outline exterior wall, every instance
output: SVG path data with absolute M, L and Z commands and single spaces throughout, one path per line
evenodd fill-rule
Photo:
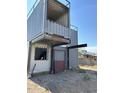
M 44 16 L 44 2 L 45 4 L 44 0 L 40 0 L 40 1 L 33 11 L 31 15 L 29 17 L 27 21 L 27 36 L 28 42 L 30 40 L 36 35 L 43 31 L 42 28 L 43 30 L 43 24 L 44 20 L 43 22 Z
M 44 44 L 40 44 L 36 43 L 38 44 L 33 44 L 32 47 L 31 59 L 30 68 L 30 72 L 32 72 L 32 70 L 35 64 L 36 64 L 36 66 L 33 73 L 43 72 L 46 71 L 50 71 L 51 60 L 50 62 L 51 58 L 51 47 L 48 45 Z M 36 47 L 43 48 L 47 48 L 47 60 L 34 60 L 35 53 L 35 49 Z
M 78 49 L 74 48 L 76 49 L 69 49 L 69 68 L 76 68 L 78 65 Z M 71 37 L 70 35 L 71 39 L 71 43 L 70 46 L 77 45 L 78 43 L 78 37 L 77 33 L 78 35 L 77 31 L 71 30 Z
M 48 20 L 46 25 L 47 25 L 45 29 L 45 32 L 52 34 L 54 34 L 62 36 L 65 38 L 69 38 L 69 34 L 70 30 L 68 27 L 65 27 L 61 25 L 56 23 L 57 22 L 50 21 Z

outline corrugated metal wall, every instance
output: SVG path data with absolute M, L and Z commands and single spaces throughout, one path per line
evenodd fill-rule
M 42 31 L 43 25 L 43 8 L 44 0 L 41 0 L 34 10 L 33 11 L 29 18 L 28 17 L 27 24 L 27 39 L 29 42 L 29 40 L 33 38 L 31 37 L 33 37 L 38 34 L 38 33 Z
M 69 35 L 70 29 L 61 25 L 57 24 L 56 22 L 50 21 L 48 19 L 47 24 L 48 26 L 46 27 L 48 27 L 45 31 L 49 33 L 54 34 L 60 35 L 66 38 L 69 38 Z
M 76 68 L 78 65 L 78 49 L 74 48 L 76 49 L 69 49 L 69 66 L 70 64 L 69 68 Z M 78 37 L 77 33 L 78 35 L 77 31 L 71 30 L 71 37 L 70 35 L 71 39 L 71 43 L 70 46 L 77 45 L 78 45 Z

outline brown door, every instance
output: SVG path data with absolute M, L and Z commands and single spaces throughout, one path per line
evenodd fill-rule
M 65 51 L 63 50 L 54 50 L 54 55 L 55 69 L 55 73 L 61 72 L 65 70 Z

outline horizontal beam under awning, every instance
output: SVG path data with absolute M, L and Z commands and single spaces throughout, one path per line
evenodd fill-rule
M 79 44 L 81 45 L 76 45 L 68 47 L 69 49 L 76 48 L 87 47 L 87 44 Z

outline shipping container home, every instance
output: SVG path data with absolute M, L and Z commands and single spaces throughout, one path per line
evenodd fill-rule
M 27 68 L 28 74 L 37 73 L 47 71 L 51 73 L 55 73 L 63 71 L 70 68 L 76 68 L 77 66 L 78 53 L 77 49 L 71 49 L 69 52 L 70 55 L 68 57 L 67 53 L 68 55 L 67 47 L 75 45 L 79 44 L 78 43 L 77 29 L 72 29 L 70 23 L 70 2 L 67 0 L 65 0 L 65 3 L 59 1 L 62 1 L 60 0 L 37 0 L 30 11 L 29 12 L 27 22 L 27 33 L 28 51 L 28 63 Z M 69 61 L 69 65 L 68 63 Z

